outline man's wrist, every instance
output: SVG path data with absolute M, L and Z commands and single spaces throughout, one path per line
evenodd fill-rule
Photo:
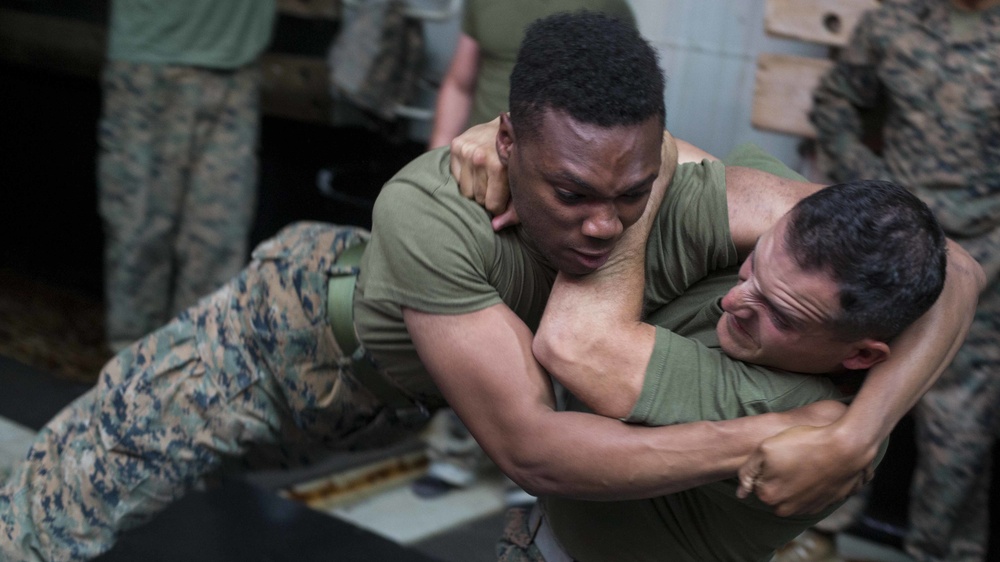
M 871 428 L 861 429 L 856 428 L 851 425 L 846 413 L 841 419 L 827 426 L 831 446 L 836 448 L 846 462 L 853 460 L 860 460 L 862 465 L 867 465 L 873 462 L 878 452 L 879 446 L 885 437 L 878 435 L 878 432 L 873 432 Z

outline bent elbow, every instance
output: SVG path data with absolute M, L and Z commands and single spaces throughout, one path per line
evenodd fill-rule
M 538 362 L 551 374 L 557 378 L 562 373 L 575 373 L 580 358 L 592 356 L 592 351 L 589 338 L 582 335 L 565 330 L 541 329 L 532 342 L 532 352 Z
M 548 495 L 559 495 L 565 493 L 557 476 L 547 469 L 545 463 L 531 461 L 527 459 L 511 459 L 511 462 L 500 465 L 501 471 L 528 494 L 537 497 Z

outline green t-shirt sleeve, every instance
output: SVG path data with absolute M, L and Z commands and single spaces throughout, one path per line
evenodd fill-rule
M 728 166 L 737 166 L 751 168 L 766 172 L 776 176 L 799 181 L 809 181 L 801 175 L 794 171 L 782 162 L 753 143 L 744 143 L 733 149 L 723 160 L 724 164 Z
M 827 378 L 776 371 L 732 360 L 716 347 L 703 344 L 714 340 L 713 326 L 721 311 L 713 315 L 704 307 L 724 294 L 727 285 L 705 279 L 740 263 L 729 232 L 725 182 L 725 165 L 750 167 L 792 179 L 804 179 L 779 161 L 753 144 L 737 147 L 723 162 L 706 161 L 678 166 L 647 246 L 647 309 L 651 321 L 658 323 L 654 348 L 647 369 L 642 393 L 627 421 L 652 425 L 660 425 L 701 420 L 718 420 L 794 408 L 817 400 L 840 396 Z M 698 341 L 669 330 L 682 328 L 685 334 L 701 333 Z M 703 294 L 706 288 L 716 292 L 717 296 Z
M 691 285 L 713 271 L 738 264 L 738 257 L 729 229 L 725 182 L 725 166 L 719 162 L 706 160 L 699 163 L 688 163 L 678 166 L 651 231 L 647 245 L 647 258 L 645 300 L 647 310 L 663 305 L 680 295 Z
M 736 265 L 740 262 L 729 230 L 725 166 L 739 166 L 753 168 L 786 178 L 802 181 L 806 180 L 777 159 L 753 144 L 747 143 L 737 147 L 722 162 L 705 160 L 699 163 L 686 163 L 678 166 L 647 243 L 647 273 L 645 297 L 647 310 L 652 310 L 675 299 L 693 284 L 712 272 Z
M 475 15 L 478 8 L 478 0 L 466 0 L 463 4 L 462 23 L 461 29 L 464 34 L 470 37 L 474 38 L 478 35 L 475 26 Z
M 432 313 L 455 314 L 476 311 L 502 301 L 489 279 L 489 270 L 494 262 L 496 242 L 487 213 L 474 202 L 462 198 L 448 168 L 448 149 L 440 149 L 420 157 L 402 170 L 383 187 L 373 210 L 373 235 L 362 265 L 365 299 L 386 300 L 401 306 Z
M 784 411 L 823 399 L 839 397 L 839 393 L 826 377 L 783 372 L 733 360 L 718 349 L 710 348 L 696 341 L 679 335 L 663 327 L 657 327 L 654 352 L 650 359 L 642 392 L 626 422 L 657 426 L 696 421 L 715 421 L 770 412 Z

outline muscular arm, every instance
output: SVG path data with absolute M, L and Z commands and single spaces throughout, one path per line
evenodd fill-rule
M 783 514 L 815 511 L 830 501 L 848 495 L 874 458 L 877 444 L 885 438 L 901 417 L 937 379 L 954 354 L 968 329 L 983 280 L 982 269 L 963 251 L 952 243 L 944 292 L 932 308 L 894 342 L 892 357 L 872 369 L 859 395 L 840 424 L 809 430 L 796 430 L 769 440 L 742 469 L 741 476 L 746 486 L 757 474 L 757 494 Z M 738 251 L 744 256 L 751 250 L 757 239 L 799 200 L 824 186 L 781 178 L 751 168 L 727 167 L 726 178 L 731 235 Z M 632 320 L 624 325 L 622 335 L 615 344 L 593 349 L 594 353 L 608 354 L 602 361 L 615 365 L 615 370 L 580 379 L 615 385 L 633 401 L 652 348 L 647 328 Z M 548 361 L 572 360 L 573 352 L 540 349 Z M 621 414 L 628 397 L 606 406 L 608 415 Z M 458 166 L 464 177 L 476 177 L 476 173 Z M 582 339 L 586 345 L 602 346 L 598 339 Z M 616 331 L 605 327 L 593 333 L 607 334 Z M 596 385 L 591 394 L 600 394 L 604 390 Z M 606 378 L 608 372 L 615 372 L 617 380 Z M 628 315 L 627 302 L 621 310 Z M 572 286 L 566 283 L 561 290 L 568 290 Z
M 626 231 L 616 245 L 607 263 L 597 271 L 585 276 L 558 275 L 546 305 L 546 309 L 533 342 L 533 353 L 542 366 L 575 396 L 598 414 L 615 418 L 627 418 L 641 392 L 646 368 L 655 343 L 655 328 L 641 321 L 643 302 L 645 247 L 650 228 L 672 176 L 671 166 L 661 172 L 654 184 L 644 216 Z M 698 159 L 711 156 L 683 141 L 671 142 L 666 132 L 661 161 L 666 163 L 678 161 L 678 153 Z
M 753 458 L 761 463 L 743 471 L 749 480 L 762 471 L 755 486 L 759 496 L 785 514 L 816 511 L 851 492 L 876 456 L 879 444 L 944 370 L 963 340 L 975 311 L 976 297 L 986 281 L 977 263 L 956 244 L 951 241 L 946 286 L 936 305 L 892 343 L 895 352 L 887 361 L 872 368 L 863 387 L 846 414 L 838 422 L 822 428 L 800 428 L 766 441 Z M 617 417 L 627 416 L 641 391 L 655 336 L 654 328 L 640 322 L 642 282 L 642 252 L 626 251 L 631 243 L 627 237 L 608 266 L 586 278 L 558 277 L 533 348 L 540 361 L 583 402 L 601 414 Z M 750 168 L 727 169 L 727 190 L 734 241 L 743 255 L 774 220 L 803 196 L 823 186 L 786 180 Z
M 438 92 L 432 130 L 427 148 L 432 149 L 447 145 L 464 129 L 472 108 L 473 98 L 479 67 L 479 47 L 476 41 L 464 33 L 461 33 L 452 59 Z
M 609 418 L 585 413 L 556 411 L 549 379 L 531 353 L 532 333 L 505 305 L 496 305 L 477 312 L 451 316 L 428 314 L 404 308 L 404 319 L 422 360 L 445 397 L 486 452 L 508 476 L 531 493 L 594 499 L 628 499 L 662 495 L 731 476 L 760 440 L 796 422 L 795 414 L 771 414 L 723 422 L 702 422 L 656 428 L 631 425 Z

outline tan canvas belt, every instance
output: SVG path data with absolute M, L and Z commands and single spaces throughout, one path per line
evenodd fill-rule
M 368 390 L 396 412 L 397 417 L 418 419 L 428 417 L 428 412 L 423 405 L 409 398 L 387 380 L 376 368 L 370 356 L 357 339 L 354 325 L 353 310 L 353 297 L 359 265 L 365 246 L 364 241 L 343 250 L 334 263 L 344 269 L 344 273 L 334 273 L 328 282 L 327 318 L 334 336 L 343 354 L 351 357 L 353 374 Z
M 555 536 L 551 528 L 547 522 L 542 509 L 538 503 L 532 506 L 528 521 L 529 529 L 534 533 L 533 542 L 546 562 L 575 562 L 573 558 L 565 552 Z

